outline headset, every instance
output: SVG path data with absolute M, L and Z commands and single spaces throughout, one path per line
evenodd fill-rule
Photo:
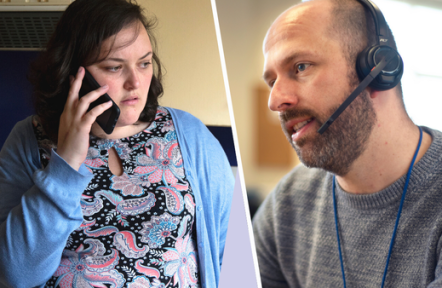
M 319 128 L 318 133 L 323 134 L 326 130 L 363 90 L 368 86 L 378 91 L 384 91 L 395 87 L 399 82 L 403 74 L 403 62 L 401 57 L 396 50 L 387 45 L 389 40 L 387 37 L 387 27 L 384 16 L 378 7 L 374 3 L 369 0 L 357 0 L 372 14 L 376 32 L 376 44 L 367 47 L 358 55 L 356 63 L 356 69 L 358 76 L 361 81 L 359 85 L 323 125 Z

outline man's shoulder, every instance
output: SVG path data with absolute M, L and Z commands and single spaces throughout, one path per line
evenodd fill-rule
M 299 165 L 281 179 L 281 180 L 271 193 L 267 196 L 260 208 L 261 212 L 259 213 L 269 214 L 267 213 L 282 215 L 286 212 L 291 214 L 295 213 L 295 210 L 299 212 L 304 211 L 307 209 L 314 210 L 315 207 L 324 201 L 326 202 L 327 194 L 331 194 L 331 188 L 332 178 L 331 174 L 321 169 L 313 168 L 308 168 L 303 165 Z
M 292 195 L 296 194 L 297 195 L 305 193 L 312 193 L 312 191 L 318 191 L 322 189 L 324 185 L 326 185 L 331 177 L 330 173 L 324 170 L 316 168 L 309 168 L 301 164 L 293 169 L 286 175 L 280 181 L 273 192 L 277 195 L 283 196 L 288 193 Z
M 310 223 L 316 216 L 318 212 L 329 200 L 331 192 L 332 175 L 324 170 L 315 168 L 308 168 L 303 165 L 299 165 L 290 172 L 280 181 L 276 187 L 264 201 L 258 210 L 254 218 L 254 225 L 255 233 L 259 234 L 258 238 L 275 237 L 275 235 L 271 236 L 266 234 L 270 231 L 275 234 L 286 231 L 293 231 L 294 227 L 300 227 L 298 223 Z M 278 241 L 276 238 L 271 241 Z
M 417 164 L 416 167 L 422 167 L 422 170 L 428 174 L 437 175 L 442 176 L 442 132 L 437 130 L 426 127 L 422 127 L 424 131 L 428 133 L 431 136 L 432 140 L 431 144 L 425 154 Z

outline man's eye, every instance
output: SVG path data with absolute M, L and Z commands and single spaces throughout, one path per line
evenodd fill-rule
M 297 66 L 296 67 L 298 72 L 302 72 L 306 70 L 306 68 L 310 66 L 310 64 L 302 63 L 301 64 L 297 64 Z

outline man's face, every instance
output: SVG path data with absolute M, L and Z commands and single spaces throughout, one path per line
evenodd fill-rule
M 264 44 L 265 63 L 264 68 L 264 79 L 271 88 L 269 100 L 269 109 L 279 112 L 282 127 L 289 141 L 295 149 L 301 161 L 308 167 L 319 167 L 342 176 L 348 172 L 352 164 L 361 154 L 364 150 L 374 124 L 376 120 L 376 116 L 367 92 L 363 92 L 322 135 L 316 132 L 319 128 L 356 87 L 359 83 L 355 69 L 350 67 L 342 54 L 342 49 L 337 40 L 329 38 L 326 30 L 329 20 L 327 2 L 320 1 L 321 7 L 311 1 L 286 12 L 277 19 L 268 32 Z

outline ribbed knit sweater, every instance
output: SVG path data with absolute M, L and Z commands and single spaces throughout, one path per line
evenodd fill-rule
M 254 219 L 254 231 L 259 265 L 263 287 L 343 287 L 333 210 L 332 187 L 332 174 L 320 169 L 310 169 L 300 165 L 287 175 L 278 185 L 261 206 Z M 442 133 L 423 127 L 432 137 L 432 144 L 423 157 L 414 166 L 410 180 L 401 216 L 386 278 L 385 287 L 442 287 L 442 260 L 441 256 L 442 212 Z M 380 287 L 391 238 L 405 182 L 406 174 L 393 184 L 379 192 L 367 195 L 357 195 L 344 192 L 337 183 L 336 192 L 339 227 L 347 287 Z

